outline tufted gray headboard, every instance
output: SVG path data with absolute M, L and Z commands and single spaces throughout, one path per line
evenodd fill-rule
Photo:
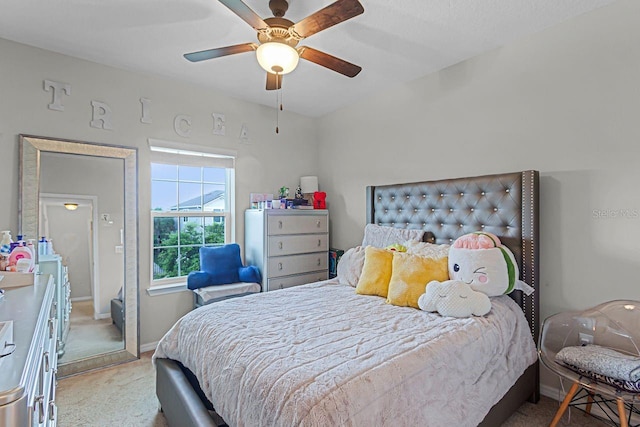
M 538 342 L 539 326 L 539 249 L 538 245 L 539 233 L 539 172 L 529 171 L 473 177 L 367 187 L 367 222 L 399 228 L 422 229 L 427 231 L 425 241 L 441 244 L 450 244 L 458 237 L 467 233 L 481 230 L 495 234 L 514 254 L 520 268 L 521 279 L 537 290 L 529 297 L 518 290 L 509 294 L 522 308 L 529 323 L 534 341 Z

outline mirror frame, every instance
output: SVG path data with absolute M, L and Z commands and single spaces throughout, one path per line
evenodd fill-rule
M 20 135 L 20 173 L 18 225 L 19 234 L 33 238 L 38 238 L 41 152 L 49 152 L 124 159 L 124 167 L 124 296 L 125 323 L 124 330 L 124 350 L 100 354 L 76 361 L 59 364 L 59 377 L 139 358 L 140 351 L 139 342 L 139 309 L 138 248 L 137 157 L 137 148 L 116 146 L 85 142 L 27 135 Z

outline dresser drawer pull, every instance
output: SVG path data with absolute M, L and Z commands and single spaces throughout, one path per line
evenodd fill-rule
M 280 219 L 278 222 L 278 228 L 281 229 L 283 228 L 283 223 Z
M 321 224 L 321 221 L 319 220 L 317 220 L 316 224 L 317 228 L 320 228 Z
M 52 421 L 56 419 L 56 417 L 55 413 L 57 408 L 54 400 L 51 400 L 49 403 L 49 420 L 51 420 Z
M 49 372 L 50 368 L 49 352 L 47 351 L 46 350 L 43 354 L 43 359 L 45 367 L 45 372 Z
M 44 395 L 40 395 L 35 398 L 35 403 L 37 404 L 39 425 L 44 423 Z
M 317 246 L 320 247 L 321 245 L 321 239 L 318 239 L 318 243 Z
M 50 318 L 49 321 L 48 325 L 49 327 L 49 338 L 50 340 L 53 336 L 54 332 L 54 318 Z
M 321 264 L 321 260 L 319 257 L 317 261 L 317 266 L 320 266 Z
M 278 247 L 281 251 L 283 248 L 283 244 L 281 240 L 279 243 L 278 241 Z
M 278 269 L 281 270 L 283 269 L 283 265 L 282 263 L 278 263 Z

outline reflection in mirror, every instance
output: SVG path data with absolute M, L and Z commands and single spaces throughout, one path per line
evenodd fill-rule
M 55 275 L 57 294 L 56 299 L 59 310 L 59 377 L 135 358 L 139 356 L 138 321 L 136 153 L 135 149 L 28 136 L 21 136 L 20 231 L 26 238 L 47 237 L 49 253 L 38 253 L 40 272 Z

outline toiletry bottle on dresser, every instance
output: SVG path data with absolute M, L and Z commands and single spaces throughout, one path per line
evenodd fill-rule
M 38 242 L 38 246 L 37 251 L 38 249 L 38 255 L 45 255 L 46 253 L 46 246 L 47 244 L 45 236 L 42 236 L 40 240 Z

